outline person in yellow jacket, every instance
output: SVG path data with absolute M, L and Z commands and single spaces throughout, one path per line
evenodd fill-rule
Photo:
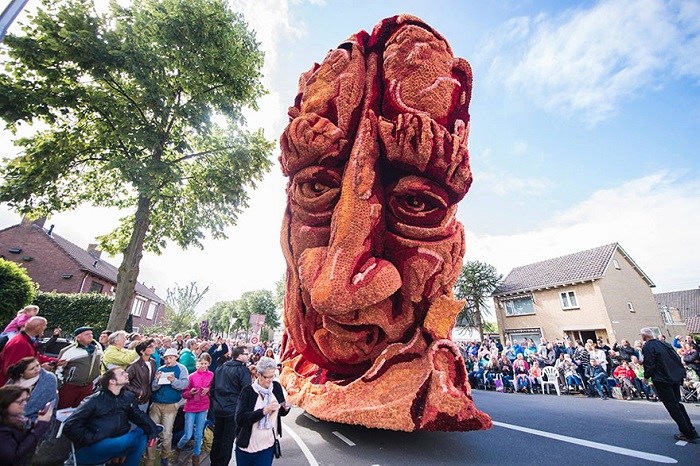
M 127 333 L 124 331 L 117 331 L 110 334 L 108 341 L 108 345 L 103 354 L 101 372 L 103 374 L 108 370 L 116 367 L 120 367 L 125 370 L 128 366 L 131 363 L 139 357 L 135 350 L 128 350 L 124 348 L 126 343 Z

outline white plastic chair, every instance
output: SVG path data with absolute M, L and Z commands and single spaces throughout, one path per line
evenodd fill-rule
M 549 387 L 551 385 L 555 387 L 558 396 L 560 396 L 560 389 L 558 381 L 558 370 L 551 366 L 545 366 L 542 373 L 546 376 L 547 380 L 545 381 L 543 376 L 542 378 L 541 387 L 543 394 L 545 390 L 545 386 L 547 386 L 547 393 L 551 393 Z

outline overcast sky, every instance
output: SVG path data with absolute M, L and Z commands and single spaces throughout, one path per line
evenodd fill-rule
M 700 153 L 700 1 L 623 0 L 570 2 L 534 1 L 312 1 L 252 0 L 229 2 L 244 14 L 266 53 L 265 84 L 269 92 L 257 112 L 248 114 L 250 128 L 263 127 L 268 138 L 277 140 L 286 123 L 286 108 L 293 103 L 298 77 L 350 35 L 362 29 L 369 30 L 383 18 L 406 12 L 422 18 L 446 37 L 455 54 L 471 62 L 474 77 L 469 148 L 474 176 L 472 188 L 459 206 L 458 216 L 467 231 L 467 259 L 489 262 L 505 275 L 514 267 L 618 241 L 656 285 L 655 292 L 695 288 L 700 285 Z M 139 279 L 165 297 L 167 288 L 192 282 L 211 289 L 197 310 L 202 313 L 216 301 L 236 299 L 245 291 L 274 287 L 285 267 L 279 244 L 279 230 L 285 202 L 285 182 L 277 163 L 251 197 L 250 208 L 240 217 L 238 226 L 227 229 L 228 241 L 205 241 L 205 249 L 182 251 L 172 244 L 162 256 L 144 255 Z M 54 224 L 56 233 L 83 247 L 115 226 L 118 213 L 87 206 L 76 211 L 54 215 L 46 224 Z M 0 229 L 18 222 L 21 218 L 0 204 Z M 0 136 L 1 147 L 10 148 L 11 137 L 6 132 Z M 107 259 L 118 265 L 122 257 Z

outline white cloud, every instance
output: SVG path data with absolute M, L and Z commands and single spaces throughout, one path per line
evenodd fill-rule
M 655 292 L 695 288 L 700 285 L 700 245 L 697 240 L 700 223 L 697 207 L 700 203 L 700 179 L 685 180 L 669 172 L 661 172 L 630 181 L 616 188 L 600 190 L 592 194 L 590 198 L 552 217 L 538 229 L 518 234 L 482 236 L 467 232 L 467 260 L 478 259 L 492 264 L 505 275 L 515 267 L 615 242 L 623 247 L 657 286 Z
M 479 188 L 485 192 L 503 196 L 513 193 L 517 193 L 532 196 L 544 194 L 552 188 L 553 183 L 545 179 L 530 178 L 513 175 L 501 171 L 497 173 L 488 171 L 479 171 L 478 176 L 478 180 Z
M 573 9 L 556 16 L 541 14 L 533 18 L 516 18 L 503 25 L 496 38 L 486 46 L 486 53 L 492 54 L 490 70 L 492 81 L 504 82 L 511 91 L 526 93 L 539 105 L 548 109 L 566 114 L 579 114 L 584 121 L 595 123 L 607 118 L 615 112 L 620 102 L 662 85 L 662 77 L 673 76 L 700 77 L 700 40 L 697 36 L 700 28 L 700 13 L 693 3 L 671 3 L 660 0 L 606 0 L 587 10 Z

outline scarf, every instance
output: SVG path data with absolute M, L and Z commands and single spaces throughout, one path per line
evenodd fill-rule
M 16 385 L 32 390 L 34 386 L 38 380 L 41 374 L 40 372 L 40 374 L 32 378 L 28 379 L 26 379 L 22 377 L 16 381 Z
M 269 388 L 265 389 L 261 386 L 259 384 L 257 380 L 252 383 L 252 387 L 255 392 L 263 398 L 263 408 L 271 403 L 273 399 L 274 395 L 272 391 L 273 383 L 270 384 Z M 272 429 L 273 425 L 270 419 L 272 413 L 267 413 L 258 423 L 258 429 Z

